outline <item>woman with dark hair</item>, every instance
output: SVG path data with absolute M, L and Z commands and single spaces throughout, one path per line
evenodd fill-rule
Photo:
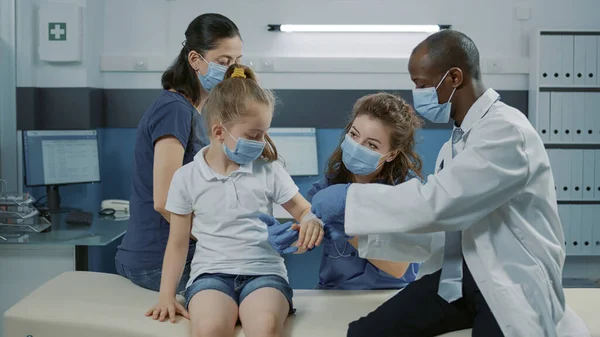
M 341 143 L 329 159 L 325 179 L 314 184 L 307 194 L 309 202 L 318 191 L 332 185 L 354 183 L 368 184 L 373 183 L 395 185 L 413 177 L 421 177 L 422 162 L 415 150 L 415 134 L 422 124 L 422 120 L 417 116 L 411 106 L 401 98 L 387 93 L 378 93 L 361 97 L 355 104 L 350 121 L 347 125 Z M 361 258 L 358 253 L 358 237 L 351 238 L 341 237 L 337 239 L 328 234 L 323 242 L 323 253 L 319 274 L 318 289 L 355 290 L 384 289 L 402 289 L 415 279 L 419 269 L 419 263 L 387 261 Z
M 170 214 L 165 208 L 168 191 L 175 171 L 193 160 L 194 155 L 207 144 L 200 116 L 200 112 L 210 90 L 223 79 L 227 68 L 241 59 L 242 41 L 238 27 L 228 18 L 219 14 L 203 14 L 194 19 L 189 25 L 185 33 L 185 41 L 178 57 L 162 76 L 162 86 L 164 90 L 145 112 L 137 128 L 135 151 L 133 161 L 132 187 L 130 201 L 130 217 L 128 229 L 118 250 L 115 260 L 117 272 L 139 286 L 156 291 L 160 289 L 163 259 L 169 235 L 169 226 Z M 177 291 L 183 291 L 189 275 L 191 260 L 195 245 L 190 239 L 186 268 Z

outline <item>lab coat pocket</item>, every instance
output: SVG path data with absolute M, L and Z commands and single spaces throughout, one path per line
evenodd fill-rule
M 503 331 L 506 336 L 517 337 L 546 337 L 540 323 L 540 316 L 527 300 L 531 298 L 531 294 L 525 294 L 520 284 L 513 284 L 511 285 L 497 285 L 493 295 L 494 303 L 488 303 Z

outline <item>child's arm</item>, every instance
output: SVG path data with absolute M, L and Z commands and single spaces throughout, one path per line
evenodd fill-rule
M 276 161 L 272 163 L 273 183 L 272 198 L 273 202 L 279 204 L 299 222 L 300 226 L 294 225 L 293 230 L 299 230 L 298 241 L 294 244 L 300 249 L 295 253 L 301 253 L 308 249 L 312 249 L 316 245 L 320 245 L 324 235 L 322 222 L 315 217 L 310 211 L 311 207 L 310 203 L 298 192 L 298 188 L 289 174 L 282 165 L 281 162 Z
M 145 314 L 163 322 L 168 317 L 173 323 L 178 313 L 189 319 L 188 311 L 176 300 L 176 292 L 183 272 L 188 251 L 190 231 L 192 224 L 192 203 L 187 189 L 186 176 L 186 166 L 176 172 L 172 179 L 165 208 L 171 214 L 170 218 L 169 235 L 163 263 L 159 298 L 159 302 Z
M 191 218 L 192 214 L 182 215 L 171 213 L 171 220 L 169 236 L 162 267 L 162 273 L 159 297 L 159 302 L 145 314 L 161 321 L 163 321 L 168 318 L 174 323 L 176 315 L 178 313 L 189 319 L 188 311 L 176 300 L 176 290 L 182 276 L 188 251 Z
M 309 249 L 319 246 L 322 241 L 324 236 L 323 225 L 310 211 L 311 205 L 299 192 L 293 197 L 281 206 L 295 218 L 300 224 L 299 226 L 295 226 L 291 229 L 299 230 L 299 236 L 298 240 L 295 244 L 299 249 L 296 254 L 302 253 Z
M 380 270 L 381 270 L 392 276 L 397 278 L 401 278 L 406 272 L 411 262 L 399 262 L 387 261 L 375 259 L 367 259 L 368 261 Z M 358 250 L 358 237 L 354 237 L 348 241 L 352 246 Z

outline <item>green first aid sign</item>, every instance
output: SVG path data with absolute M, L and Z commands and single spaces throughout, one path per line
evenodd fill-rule
M 48 37 L 49 41 L 66 41 L 67 37 L 67 27 L 66 22 L 50 22 L 48 25 L 48 29 L 49 35 Z

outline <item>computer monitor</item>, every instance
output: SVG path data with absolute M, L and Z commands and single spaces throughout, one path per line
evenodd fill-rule
M 284 160 L 286 169 L 291 176 L 313 176 L 319 174 L 317 149 L 316 128 L 270 128 L 268 134 L 273 141 L 281 158 Z
M 30 187 L 35 186 L 46 186 L 46 195 L 49 211 L 56 211 L 60 209 L 60 199 L 58 185 L 100 182 L 97 134 L 96 130 L 67 130 L 63 131 L 53 130 L 32 130 L 23 132 L 23 148 L 25 167 L 25 185 Z

